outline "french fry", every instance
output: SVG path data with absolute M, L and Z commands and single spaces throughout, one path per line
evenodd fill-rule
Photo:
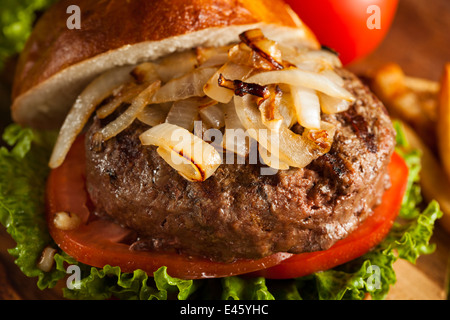
M 437 148 L 436 143 L 436 134 L 435 125 L 437 117 L 437 110 L 436 96 L 439 89 L 439 83 L 425 79 L 410 77 L 406 76 L 400 66 L 394 63 L 389 63 L 378 69 L 373 75 L 371 87 L 373 91 L 385 105 L 391 116 L 400 119 L 406 123 L 419 133 L 428 147 L 434 151 Z
M 440 86 L 439 82 L 427 79 L 408 76 L 404 76 L 404 83 L 407 88 L 411 90 L 419 93 L 423 92 L 425 93 L 438 94 L 440 89 Z
M 422 168 L 420 176 L 420 182 L 424 198 L 428 201 L 437 200 L 443 213 L 443 217 L 438 220 L 440 224 L 446 231 L 450 232 L 450 181 L 447 177 L 439 161 L 413 129 L 404 123 L 402 123 L 402 129 L 411 148 L 420 150 L 422 154 L 421 161 Z
M 445 67 L 441 82 L 441 88 L 439 96 L 438 121 L 437 119 L 437 133 L 438 147 L 439 153 L 443 167 L 448 177 L 450 178 L 450 62 Z M 450 194 L 447 195 L 450 197 Z
M 405 76 L 404 81 L 406 87 L 413 92 L 417 97 L 420 103 L 421 108 L 424 113 L 431 123 L 435 123 L 437 121 L 438 107 L 438 95 L 441 87 L 440 82 L 426 79 Z
M 394 100 L 396 96 L 404 92 L 406 88 L 404 84 L 404 80 L 405 76 L 403 71 L 399 65 L 394 63 L 389 63 L 376 70 L 372 78 L 372 88 L 379 98 L 389 101 Z

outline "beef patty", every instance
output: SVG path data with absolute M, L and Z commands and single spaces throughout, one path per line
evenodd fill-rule
M 340 69 L 348 90 L 358 99 L 348 111 L 333 115 L 324 115 L 323 119 L 336 125 L 337 131 L 330 152 L 312 162 L 308 167 L 301 169 L 294 168 L 271 175 L 260 175 L 260 165 L 250 164 L 222 164 L 213 176 L 203 182 L 190 182 L 183 178 L 158 155 L 155 147 L 142 146 L 138 136 L 149 128 L 138 121 L 115 138 L 104 143 L 100 151 L 93 147 L 92 135 L 101 127 L 100 120 L 95 120 L 86 137 L 87 151 L 87 188 L 97 214 L 109 216 L 122 225 L 134 230 L 138 237 L 132 248 L 150 250 L 174 250 L 188 255 L 203 256 L 218 261 L 231 261 L 237 258 L 257 259 L 277 252 L 300 253 L 327 249 L 338 240 L 344 238 L 372 213 L 372 208 L 378 204 L 389 183 L 387 168 L 395 143 L 395 133 L 389 117 L 382 103 L 353 74 Z

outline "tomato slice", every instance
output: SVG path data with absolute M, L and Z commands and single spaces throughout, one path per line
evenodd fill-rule
M 273 267 L 253 273 L 256 275 L 272 279 L 287 279 L 305 276 L 320 271 L 327 270 L 357 258 L 361 256 L 370 250 L 382 241 L 389 232 L 398 214 L 407 185 L 408 173 L 408 168 L 404 160 L 396 153 L 394 153 L 388 168 L 391 181 L 391 186 L 383 195 L 382 202 L 378 207 L 374 209 L 374 213 L 363 222 L 357 229 L 344 239 L 339 241 L 328 250 L 308 253 L 297 254 Z
M 119 266 L 123 272 L 132 272 L 137 269 L 142 269 L 150 276 L 162 266 L 166 266 L 168 274 L 174 277 L 184 279 L 217 278 L 249 273 L 276 265 L 282 261 L 292 256 L 292 254 L 282 253 L 276 254 L 257 260 L 238 260 L 232 263 L 223 263 L 213 262 L 207 259 L 196 258 L 174 253 L 165 253 L 142 251 L 131 251 L 128 244 L 121 242 L 130 234 L 129 230 L 109 221 L 96 218 L 89 210 L 89 199 L 85 186 L 85 157 L 84 140 L 81 136 L 75 142 L 62 166 L 51 171 L 47 184 L 47 222 L 51 236 L 60 248 L 78 261 L 88 265 L 101 268 L 106 265 Z M 65 212 L 76 213 L 81 219 L 82 223 L 75 231 L 65 231 L 57 228 L 53 221 L 57 212 Z
M 346 238 L 338 242 L 328 250 L 317 252 L 294 255 L 286 253 L 275 254 L 258 260 L 238 260 L 232 263 L 219 263 L 208 260 L 171 253 L 165 253 L 129 250 L 129 245 L 122 242 L 131 232 L 110 221 L 99 219 L 89 211 L 89 199 L 85 186 L 85 154 L 83 137 L 76 140 L 63 165 L 51 171 L 47 185 L 47 220 L 50 233 L 57 245 L 68 254 L 77 260 L 88 265 L 101 268 L 106 265 L 119 266 L 123 272 L 132 272 L 137 269 L 145 270 L 150 276 L 161 266 L 166 266 L 169 274 L 174 277 L 185 279 L 217 278 L 243 274 L 248 274 L 276 279 L 282 279 L 299 277 L 321 270 L 326 270 L 361 256 L 380 242 L 388 233 L 398 213 L 407 183 L 408 169 L 402 158 L 394 153 L 389 168 L 392 186 L 384 194 L 382 204 L 376 208 L 374 214 L 368 218 L 359 228 Z M 82 224 L 74 231 L 65 231 L 57 228 L 53 221 L 57 212 L 68 212 L 75 213 L 82 219 Z

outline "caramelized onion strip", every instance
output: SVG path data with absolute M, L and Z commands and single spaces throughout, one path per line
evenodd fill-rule
M 202 121 L 204 121 L 207 125 L 207 126 L 215 129 L 219 129 L 225 126 L 225 122 L 223 109 L 218 105 L 216 101 L 212 100 L 211 99 L 211 103 L 208 104 L 200 107 L 200 111 L 199 111 Z
M 236 112 L 234 101 L 232 101 L 224 106 L 224 111 L 225 131 L 222 142 L 222 145 L 225 150 L 232 152 L 244 158 L 249 154 L 250 150 L 250 139 Z
M 195 50 L 190 50 L 186 51 L 173 53 L 167 56 L 160 59 L 154 63 L 154 68 L 159 78 L 164 83 L 168 82 L 174 79 L 181 77 L 194 71 L 198 64 L 197 57 Z
M 190 98 L 183 100 L 175 101 L 168 114 L 166 120 L 167 123 L 173 124 L 179 126 L 188 130 L 188 131 L 192 131 L 194 127 L 194 122 L 198 117 L 199 111 L 199 107 L 202 103 L 203 98 Z
M 190 181 L 203 181 L 202 175 L 202 171 L 189 159 L 171 149 L 168 149 L 164 147 L 157 147 L 157 153 L 173 168 L 182 176 L 186 179 Z
M 147 125 L 152 126 L 152 127 L 165 122 L 168 113 L 172 104 L 168 103 L 168 104 L 149 105 L 146 107 L 138 114 L 137 119 Z
M 352 102 L 354 101 L 353 95 L 344 88 L 332 81 L 326 76 L 317 73 L 293 68 L 279 71 L 272 71 L 260 73 L 249 77 L 246 81 L 250 83 L 255 83 L 260 85 L 279 84 L 284 84 L 303 87 L 322 92 L 330 96 Z
M 163 123 L 152 128 L 140 135 L 140 140 L 143 145 L 153 145 L 164 148 L 160 152 L 166 156 L 170 155 L 165 151 L 171 151 L 178 155 L 169 161 L 169 165 L 181 165 L 174 168 L 178 170 L 184 167 L 188 168 L 181 172 L 184 177 L 192 181 L 203 181 L 209 178 L 215 172 L 222 162 L 222 158 L 215 148 L 209 144 L 185 129 L 175 125 L 167 123 Z M 179 155 L 191 163 L 186 167 L 187 161 L 180 161 Z M 197 170 L 192 170 L 192 166 L 196 166 Z
M 116 111 L 118 107 L 124 103 L 128 102 L 134 98 L 142 91 L 145 89 L 145 86 L 132 83 L 132 84 L 126 86 L 117 94 L 113 96 L 112 100 L 101 106 L 96 112 L 96 114 L 99 119 L 103 119 L 107 117 Z
M 219 85 L 219 79 L 221 75 L 226 79 L 239 80 L 245 80 L 252 70 L 250 67 L 236 64 L 237 63 L 228 62 L 221 67 L 217 71 L 205 84 L 203 88 L 203 93 L 212 99 L 225 104 L 230 102 L 233 98 L 233 91 L 231 91 L 226 88 Z
M 310 62 L 314 63 L 320 66 L 324 69 L 331 69 L 338 68 L 342 67 L 342 63 L 337 55 L 330 52 L 326 50 L 297 50 L 294 48 L 289 48 L 280 46 L 284 58 L 288 61 L 298 66 L 299 65 Z
M 282 90 L 277 86 L 269 89 L 270 94 L 266 99 L 261 99 L 258 103 L 258 107 L 261 113 L 261 118 L 264 124 L 270 129 L 275 131 L 279 131 L 280 126 L 284 121 L 280 108 L 282 96 Z
M 348 101 L 335 98 L 334 98 L 322 93 L 319 93 L 319 98 L 322 112 L 326 114 L 333 114 L 341 112 L 348 110 L 351 104 Z
M 260 145 L 258 146 L 259 154 L 263 162 L 268 166 L 274 169 L 281 170 L 287 170 L 290 168 L 289 165 L 281 161 L 276 157 L 275 157 L 266 149 Z
M 133 100 L 130 107 L 123 113 L 117 118 L 102 129 L 100 131 L 101 136 L 103 141 L 107 141 L 118 134 L 124 130 L 133 123 L 133 122 L 147 105 L 148 105 L 152 97 L 161 85 L 161 81 L 157 81 L 151 84 L 134 99 Z
M 306 128 L 315 129 L 319 129 L 321 125 L 321 108 L 319 98 L 317 94 L 314 90 L 302 87 L 295 86 L 291 86 L 291 94 L 293 98 L 295 108 L 299 124 Z
M 234 96 L 236 110 L 241 122 L 251 137 L 258 141 L 266 150 L 270 150 L 271 154 L 279 159 L 283 162 L 293 167 L 303 168 L 320 156 L 328 152 L 334 137 L 334 127 L 324 125 L 323 131 L 325 131 L 319 142 L 310 139 L 306 136 L 297 134 L 292 131 L 284 124 L 281 125 L 278 133 L 267 129 L 263 123 L 259 112 L 256 108 L 254 98 L 249 95 L 242 97 Z
M 218 67 L 208 67 L 206 68 L 198 68 L 191 72 L 181 77 L 173 79 L 162 86 L 153 96 L 152 103 L 162 103 L 172 101 L 178 101 L 193 97 L 199 97 L 204 96 L 203 88 L 205 84 L 213 75 L 217 71 Z
M 198 65 L 202 67 L 221 66 L 225 64 L 228 60 L 228 51 L 231 46 L 223 46 L 221 47 L 200 47 L 196 48 L 196 54 Z
M 114 89 L 132 80 L 130 74 L 132 67 L 127 66 L 111 70 L 103 74 L 90 83 L 78 97 L 68 114 L 62 126 L 50 159 L 49 164 L 50 168 L 58 168 L 64 161 L 66 156 L 77 136 L 81 132 L 98 105 L 112 93 Z
M 265 37 L 261 30 L 262 29 L 253 29 L 242 33 L 240 36 L 241 41 L 249 47 L 263 59 L 271 66 L 272 70 L 279 70 L 284 68 L 282 59 L 282 55 L 277 43 L 276 42 Z

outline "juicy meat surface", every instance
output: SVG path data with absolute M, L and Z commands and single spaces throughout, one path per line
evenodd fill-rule
M 203 182 L 190 182 L 183 178 L 158 155 L 155 147 L 142 146 L 138 136 L 149 127 L 137 122 L 115 138 L 103 143 L 101 150 L 93 147 L 94 143 L 92 136 L 102 125 L 99 120 L 95 120 L 86 137 L 87 163 L 87 188 L 97 214 L 109 217 L 136 232 L 137 238 L 131 249 L 140 250 L 173 250 L 189 255 L 202 256 L 219 261 L 231 261 L 237 258 L 257 259 L 277 252 L 297 253 L 324 250 L 353 231 L 372 211 L 389 185 L 387 167 L 395 145 L 395 133 L 389 117 L 382 103 L 353 74 L 341 69 L 340 73 L 345 79 L 346 87 L 358 99 L 348 111 L 333 115 L 324 115 L 323 119 L 336 125 L 337 131 L 330 152 L 312 162 L 308 167 L 301 169 L 294 168 L 271 175 L 260 175 L 261 165 L 249 164 L 222 164 L 213 176 Z

